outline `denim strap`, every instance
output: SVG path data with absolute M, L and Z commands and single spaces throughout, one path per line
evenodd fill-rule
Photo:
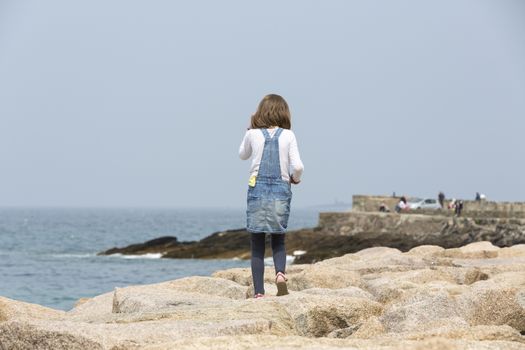
M 279 148 L 278 138 L 282 132 L 282 128 L 278 128 L 273 137 L 271 137 L 267 130 L 263 128 L 261 130 L 265 138 L 265 142 L 262 156 L 259 168 L 258 177 L 262 177 L 270 179 L 281 179 L 281 174 Z

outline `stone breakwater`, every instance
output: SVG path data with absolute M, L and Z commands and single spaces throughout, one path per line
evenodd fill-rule
M 252 299 L 251 275 L 249 269 L 233 269 L 216 272 L 212 277 L 191 277 L 152 285 L 132 286 L 80 301 L 72 310 L 65 312 L 0 297 L 0 349 L 226 349 L 453 349 L 525 349 L 525 244 L 500 249 L 488 242 L 480 242 L 449 250 L 438 246 L 418 246 L 405 253 L 393 248 L 376 247 L 311 264 L 292 265 L 288 271 L 290 295 L 274 298 L 276 290 L 271 269 L 266 270 L 266 298 Z
M 458 218 L 434 215 L 406 215 L 360 212 L 339 212 L 335 213 L 320 213 L 319 227 L 292 231 L 286 233 L 286 247 L 288 256 L 300 250 L 303 254 L 296 256 L 295 263 L 310 263 L 355 252 L 369 247 L 386 246 L 406 251 L 421 245 L 437 245 L 447 248 L 459 247 L 473 242 L 488 241 L 495 245 L 502 247 L 525 243 L 525 219 L 480 218 Z M 139 244 L 135 244 L 121 248 L 113 248 L 100 253 L 101 255 L 120 254 L 138 255 L 152 253 L 160 253 L 165 258 L 191 258 L 210 259 L 219 258 L 228 259 L 233 258 L 250 259 L 250 235 L 245 229 L 239 229 L 215 233 L 197 242 L 179 242 L 176 237 L 163 237 Z M 269 255 L 271 250 L 267 249 Z
M 464 204 L 462 212 L 463 216 L 479 218 L 520 218 L 525 219 L 525 202 L 500 202 L 481 200 L 469 200 L 461 199 Z M 381 204 L 386 205 L 392 212 L 399 201 L 401 197 L 365 195 L 353 195 L 352 200 L 352 210 L 360 212 L 378 212 Z M 416 209 L 409 212 L 424 213 L 428 215 L 446 215 L 444 216 L 454 215 L 454 210 L 426 210 Z M 446 199 L 444 202 L 444 208 L 447 208 L 451 201 Z

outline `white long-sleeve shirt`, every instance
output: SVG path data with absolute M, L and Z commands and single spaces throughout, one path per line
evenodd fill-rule
M 299 152 L 295 135 L 291 130 L 284 129 L 278 139 L 281 174 L 283 180 L 289 182 L 290 180 L 290 174 L 292 174 L 295 181 L 300 181 L 304 168 Z M 262 157 L 265 142 L 265 138 L 260 129 L 251 129 L 246 132 L 239 149 L 239 155 L 242 160 L 246 160 L 252 157 L 250 172 L 250 177 L 258 174 L 259 167 Z M 272 138 L 278 128 L 267 129 Z

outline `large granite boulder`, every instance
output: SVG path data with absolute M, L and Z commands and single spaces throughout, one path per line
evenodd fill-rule
M 249 335 L 241 336 L 210 337 L 194 339 L 182 339 L 168 343 L 144 347 L 145 350 L 166 350 L 170 349 L 187 350 L 203 349 L 224 350 L 268 350 L 272 349 L 287 350 L 339 350 L 343 349 L 358 350 L 463 350 L 467 349 L 478 350 L 523 350 L 524 345 L 516 341 L 508 340 L 488 340 L 482 341 L 467 339 L 444 337 L 437 337 L 405 340 L 407 339 L 377 338 L 372 340 L 368 339 L 351 339 L 307 338 L 294 336 L 280 337 L 268 335 Z
M 13 320 L 34 319 L 61 319 L 65 316 L 65 312 L 44 307 L 39 305 L 22 302 L 6 298 L 0 296 L 0 322 L 4 322 Z
M 486 241 L 457 248 L 445 249 L 434 246 L 420 246 L 405 253 L 393 248 L 376 247 L 309 265 L 294 265 L 288 271 L 290 295 L 275 297 L 274 270 L 267 267 L 265 281 L 268 295 L 261 299 L 252 299 L 251 275 L 249 269 L 234 269 L 216 272 L 213 277 L 192 277 L 150 285 L 125 287 L 82 301 L 71 311 L 63 312 L 0 297 L 0 349 L 237 349 L 460 349 L 525 349 L 525 250 L 523 245 L 500 249 Z

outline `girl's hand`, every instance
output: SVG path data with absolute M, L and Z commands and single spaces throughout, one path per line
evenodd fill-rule
M 296 181 L 293 177 L 293 175 L 290 175 L 290 181 L 291 183 L 296 185 L 300 183 L 300 179 L 299 181 Z

